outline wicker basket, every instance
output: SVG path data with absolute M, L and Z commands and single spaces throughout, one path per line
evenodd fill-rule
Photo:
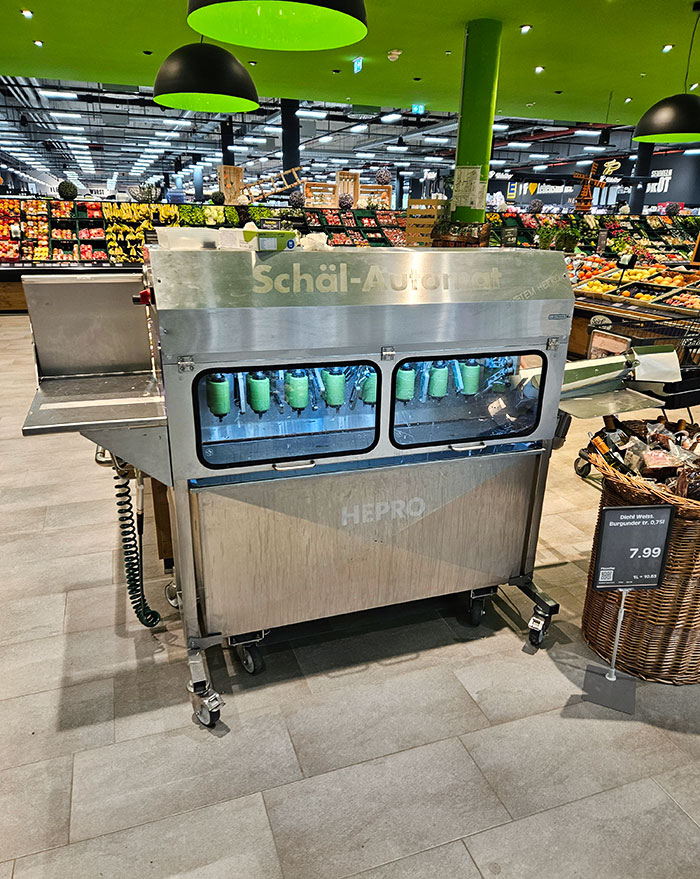
M 676 511 L 671 531 L 663 581 L 659 589 L 632 591 L 627 595 L 617 661 L 617 666 L 623 671 L 647 680 L 675 684 L 700 683 L 700 502 L 679 497 L 662 485 L 649 484 L 640 478 L 620 474 L 595 454 L 590 458 L 604 476 L 601 507 L 671 504 Z M 621 594 L 615 591 L 595 591 L 592 585 L 600 520 L 599 515 L 594 542 L 582 622 L 583 635 L 590 647 L 607 661 L 611 658 Z

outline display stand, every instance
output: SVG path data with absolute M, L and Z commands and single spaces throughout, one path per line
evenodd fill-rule
M 596 560 L 593 575 L 593 588 L 598 591 L 616 591 L 621 593 L 609 670 L 597 665 L 588 665 L 584 680 L 584 699 L 628 714 L 634 714 L 636 698 L 636 679 L 627 675 L 619 675 L 616 669 L 617 656 L 623 629 L 626 599 L 631 591 L 657 589 L 662 582 L 674 508 L 665 506 L 607 507 L 602 509 L 595 556 Z

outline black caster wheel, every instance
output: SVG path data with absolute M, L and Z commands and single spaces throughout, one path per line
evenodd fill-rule
M 258 646 L 254 644 L 248 645 L 240 645 L 236 646 L 235 650 L 244 670 L 249 674 L 254 675 L 263 671 L 265 664 L 262 654 Z
M 584 459 L 579 457 L 575 460 L 574 465 L 574 470 L 577 475 L 582 478 L 587 478 L 590 474 L 592 469 L 592 465 Z
M 173 608 L 178 609 L 179 605 L 178 600 L 176 583 L 170 582 L 164 587 L 164 591 L 165 597 L 168 602 Z
M 480 624 L 485 611 L 485 598 L 472 598 L 469 605 L 468 614 L 469 624 L 474 627 L 478 627 Z
M 204 705 L 194 713 L 199 723 L 206 728 L 213 728 L 218 722 L 220 718 L 220 710 L 211 710 Z
M 545 634 L 545 629 L 539 630 L 529 629 L 529 638 L 530 644 L 537 648 L 541 646 L 544 640 Z
M 579 477 L 584 478 L 588 477 L 591 472 L 592 466 L 589 462 L 584 459 L 579 457 L 575 460 L 574 464 L 574 468 L 575 472 Z

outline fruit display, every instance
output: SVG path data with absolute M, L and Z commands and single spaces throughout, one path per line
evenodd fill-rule
M 384 234 L 392 246 L 401 247 L 406 246 L 406 236 L 404 231 L 400 229 L 388 228 L 384 227 Z
M 51 238 L 54 240 L 72 240 L 76 238 L 75 229 L 71 228 L 60 228 L 52 228 L 51 233 Z
M 28 239 L 36 239 L 40 243 L 44 243 L 48 244 L 49 230 L 49 224 L 47 219 L 27 219 L 22 222 L 21 227 L 21 233 L 23 238 Z
M 0 223 L 12 224 L 18 222 L 20 219 L 20 201 L 16 199 L 9 199 L 5 200 L 0 200 Z
M 590 280 L 576 288 L 576 292 L 589 293 L 605 293 L 614 292 L 616 289 L 616 285 L 598 280 Z
M 20 242 L 13 240 L 0 240 L 0 260 L 5 261 L 10 260 L 14 261 L 19 259 L 20 251 Z
M 80 228 L 78 234 L 79 239 L 105 239 L 105 229 L 101 227 L 86 227 L 84 228 Z
M 179 216 L 179 221 L 181 226 L 191 227 L 196 226 L 205 226 L 205 216 L 203 208 L 201 206 L 190 204 L 183 204 L 178 206 Z
M 364 216 L 360 218 L 360 225 L 363 227 L 371 227 L 376 228 L 378 225 L 377 220 L 373 217 Z
M 695 310 L 700 312 L 700 292 L 687 291 L 675 294 L 663 300 L 660 304 Z
M 51 201 L 51 218 L 59 218 L 68 219 L 73 216 L 74 203 L 70 201 Z
M 71 249 L 65 248 L 55 247 L 52 249 L 51 260 L 55 262 L 68 261 L 79 261 L 79 246 L 76 242 Z
M 349 230 L 347 234 L 348 234 L 354 245 L 358 247 L 368 247 L 371 245 L 369 243 L 359 230 Z
M 48 202 L 44 200 L 34 199 L 22 201 L 22 210 L 26 217 L 44 216 L 48 214 Z
M 103 216 L 102 211 L 102 204 L 99 202 L 76 202 L 76 211 L 79 217 L 84 216 L 89 219 L 102 219 Z
M 658 274 L 653 277 L 653 283 L 659 285 L 674 287 L 685 287 L 689 285 L 697 285 L 700 281 L 700 272 L 680 271 L 677 272 L 665 271 Z
M 625 283 L 644 281 L 658 272 L 658 267 L 651 267 L 647 268 L 636 268 L 624 270 L 624 279 Z M 618 281 L 623 277 L 623 270 L 616 270 L 605 277 L 612 281 Z
M 333 246 L 353 246 L 353 241 L 349 234 L 345 232 L 334 232 L 331 236 L 329 243 Z
M 209 226 L 220 226 L 225 224 L 225 214 L 223 206 L 213 205 L 204 205 L 202 209 L 203 211 L 205 224 Z
M 592 255 L 587 257 L 582 263 L 578 264 L 573 260 L 567 260 L 568 264 L 568 271 L 570 279 L 574 284 L 584 282 L 600 274 L 613 270 L 616 264 L 614 262 L 597 255 Z
M 629 285 L 625 285 L 619 289 L 619 295 L 628 298 L 648 302 L 655 300 L 665 292 L 663 288 L 651 284 L 641 283 L 634 283 Z
M 341 216 L 339 211 L 327 209 L 323 209 L 322 211 L 326 224 L 332 226 L 342 226 Z

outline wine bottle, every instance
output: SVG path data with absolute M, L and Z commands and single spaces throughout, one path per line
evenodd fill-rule
M 612 448 L 602 436 L 596 435 L 591 437 L 591 442 L 603 459 L 614 469 L 626 474 L 632 474 L 635 472 L 624 462 L 624 457 L 614 444 Z

